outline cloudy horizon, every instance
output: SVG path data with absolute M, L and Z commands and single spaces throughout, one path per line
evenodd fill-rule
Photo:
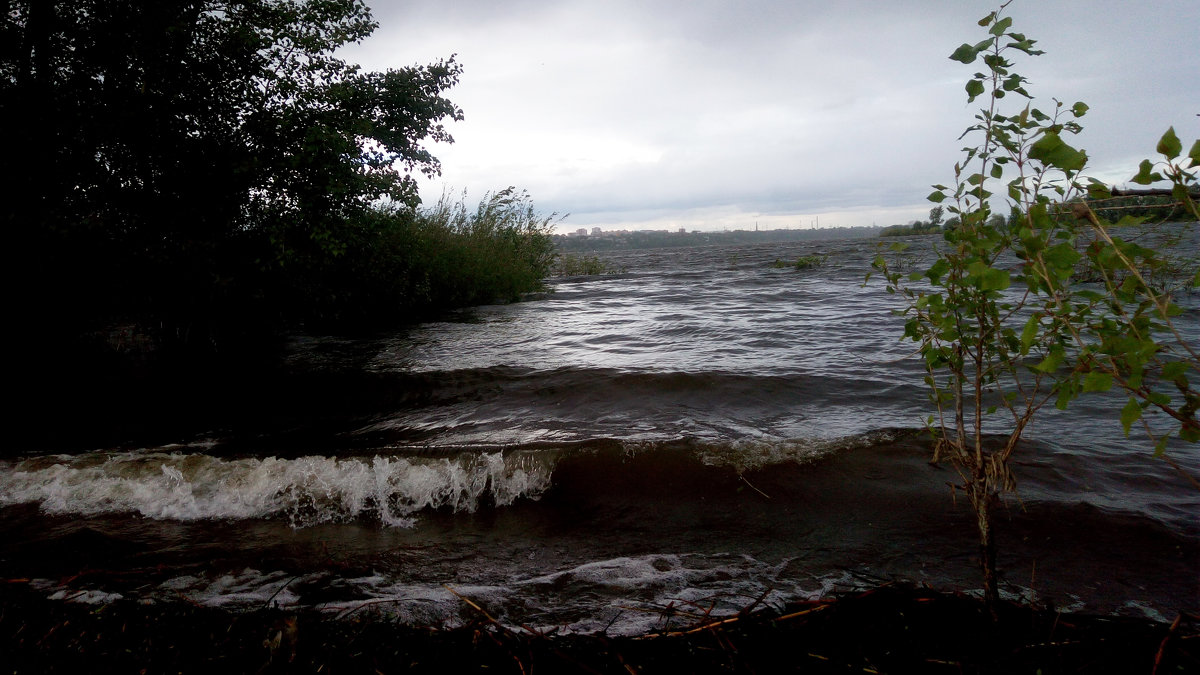
M 963 142 L 958 139 L 979 106 L 966 103 L 963 85 L 976 69 L 947 59 L 958 44 L 985 39 L 977 21 L 997 6 L 991 2 L 930 0 L 902 3 L 759 0 L 743 3 L 525 0 L 501 6 L 480 0 L 385 2 L 369 1 L 380 28 L 365 43 L 344 49 L 343 57 L 374 70 L 430 63 L 455 55 L 464 68 L 460 84 L 445 94 L 464 110 L 465 120 L 448 125 L 456 143 L 429 146 L 442 163 L 442 177 L 420 182 L 425 202 L 465 190 L 470 201 L 511 185 L 528 191 L 539 211 L 569 214 L 559 229 L 725 229 L 889 225 L 926 217 L 932 205 L 924 199 L 933 183 L 949 183 Z M 1016 30 L 1031 36 L 1046 55 L 1020 58 L 1014 70 L 1027 77 L 1038 107 L 1084 100 L 1091 108 L 1076 144 L 1091 156 L 1088 174 L 1117 185 L 1126 182 L 1172 124 L 1187 145 L 1200 134 L 1200 89 L 1193 85 L 1200 68 L 1200 4 L 1192 0 L 1158 0 L 1140 4 L 1136 16 L 1117 0 L 1015 0 L 1006 11 Z

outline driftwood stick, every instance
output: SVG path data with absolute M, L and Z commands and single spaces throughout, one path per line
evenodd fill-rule
M 777 622 L 794 619 L 803 616 L 821 611 L 829 607 L 831 603 L 827 603 L 789 614 L 778 617 L 773 621 Z
M 501 635 L 516 639 L 515 635 L 506 627 L 480 606 L 469 598 L 459 593 L 448 585 L 442 584 L 443 588 L 477 611 L 491 624 L 496 627 Z M 498 636 L 488 633 L 494 642 L 507 650 L 521 673 L 525 675 L 528 671 L 518 654 L 509 646 L 501 642 Z M 543 636 L 522 625 L 525 630 L 538 637 Z
M 743 617 L 737 615 L 720 620 L 706 622 L 700 625 L 682 630 L 656 634 L 649 636 L 654 638 L 663 637 L 675 637 L 693 634 L 740 621 Z
M 763 602 L 773 589 L 771 587 L 767 587 L 760 596 L 759 596 L 749 605 L 740 610 L 738 614 L 742 616 L 747 615 L 756 607 Z
M 447 585 L 443 584 L 443 588 L 477 611 L 492 624 L 498 626 L 503 630 L 507 631 L 500 622 L 493 617 L 484 609 L 469 598 L 459 593 Z
M 739 478 L 744 482 L 752 489 L 756 492 L 761 495 L 770 501 L 771 497 L 748 481 L 744 475 L 739 474 Z
M 364 601 L 351 608 L 344 608 L 335 615 L 335 620 L 340 620 L 366 607 L 379 604 L 384 604 L 401 602 L 401 600 L 394 598 L 377 598 Z
M 1166 635 L 1160 644 L 1155 657 L 1152 675 L 1157 675 L 1168 643 L 1171 638 L 1180 625 L 1183 618 L 1183 614 L 1179 614 L 1171 625 Z

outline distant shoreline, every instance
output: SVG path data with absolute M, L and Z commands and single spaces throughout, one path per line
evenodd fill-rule
M 842 240 L 877 237 L 884 228 L 876 226 L 865 226 L 806 229 L 740 230 L 704 232 L 700 231 L 685 232 L 662 230 L 642 230 L 627 232 L 603 232 L 599 234 L 587 234 L 553 235 L 554 243 L 560 251 L 575 252 L 595 252 L 617 250 L 747 244 Z

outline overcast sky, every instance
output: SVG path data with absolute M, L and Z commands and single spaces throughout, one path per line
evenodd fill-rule
M 344 51 L 344 56 L 373 70 L 431 63 L 455 53 L 465 69 L 460 84 L 446 93 L 464 111 L 466 120 L 450 125 L 456 143 L 430 146 L 444 167 L 441 179 L 422 182 L 423 199 L 435 202 L 445 188 L 478 201 L 486 192 L 511 185 L 528 190 L 540 211 L 570 214 L 559 229 L 728 228 L 893 224 L 926 217 L 932 205 L 924 200 L 933 183 L 951 183 L 962 132 L 979 106 L 967 104 L 963 84 L 982 65 L 966 66 L 947 58 L 959 44 L 987 38 L 975 22 L 997 6 L 981 0 L 743 0 L 739 2 L 596 0 L 368 0 L 381 27 L 367 41 Z M 1200 0 L 1014 0 L 1005 13 L 1047 54 L 1018 61 L 1015 70 L 1032 80 L 1027 87 L 1042 107 L 1082 100 L 1091 107 L 1076 145 L 1090 152 L 1090 174 L 1110 183 L 1124 182 L 1150 156 L 1162 131 L 1173 124 L 1187 148 L 1200 133 Z

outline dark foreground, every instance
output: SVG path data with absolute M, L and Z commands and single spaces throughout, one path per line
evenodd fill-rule
M 278 610 L 232 613 L 187 603 L 144 605 L 123 601 L 97 606 L 48 601 L 17 580 L 0 586 L 0 652 L 5 672 L 252 673 L 296 672 L 303 673 L 485 672 L 490 673 L 742 673 L 783 672 L 828 673 L 1200 673 L 1200 619 L 1186 614 L 1169 625 L 1138 619 L 1060 614 L 1052 610 L 1006 605 L 995 628 L 978 602 L 966 597 L 895 585 L 832 600 L 790 606 L 784 611 L 746 611 L 740 616 L 708 619 L 696 608 L 682 607 L 662 632 L 637 638 L 611 638 L 600 635 L 544 635 L 502 627 L 465 597 L 479 617 L 473 624 L 449 630 L 395 625 L 368 607 L 338 619 L 312 610 L 296 614 Z

